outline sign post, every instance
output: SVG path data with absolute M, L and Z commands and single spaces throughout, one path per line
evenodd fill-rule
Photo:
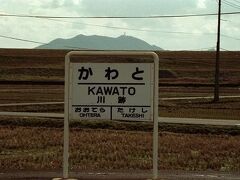
M 153 121 L 153 178 L 156 179 L 158 175 L 158 69 L 159 63 L 158 56 L 152 52 L 98 51 L 70 51 L 65 58 L 65 95 L 64 118 L 64 141 L 63 164 L 63 177 L 68 179 L 69 173 L 68 161 L 69 155 L 69 120 L 117 120 L 140 121 Z M 124 57 L 126 61 L 118 61 L 119 57 Z M 86 56 L 90 57 L 91 62 L 85 60 Z M 149 58 L 148 60 L 139 58 L 144 56 Z M 106 57 L 111 58 L 111 61 L 107 61 Z M 102 59 L 103 56 L 105 59 L 99 61 L 98 58 Z

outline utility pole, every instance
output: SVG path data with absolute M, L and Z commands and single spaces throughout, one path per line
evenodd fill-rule
M 219 100 L 219 67 L 220 51 L 220 32 L 221 28 L 220 30 L 221 20 L 221 0 L 219 0 L 218 3 L 218 22 L 217 39 L 216 54 L 215 75 L 215 80 L 214 97 L 214 102 L 218 102 Z

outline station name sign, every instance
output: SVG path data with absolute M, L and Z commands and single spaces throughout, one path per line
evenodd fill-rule
M 70 51 L 65 58 L 65 73 L 64 128 L 63 164 L 63 178 L 69 178 L 69 121 L 74 120 L 115 120 L 138 121 L 153 121 L 153 179 L 157 179 L 158 175 L 158 90 L 158 73 L 159 59 L 157 54 L 153 52 L 107 51 Z
M 90 119 L 119 120 L 152 120 L 153 108 L 154 64 L 152 63 L 79 63 L 75 62 L 70 64 L 70 78 L 72 81 L 70 87 L 70 119 L 79 120 L 77 119 Z

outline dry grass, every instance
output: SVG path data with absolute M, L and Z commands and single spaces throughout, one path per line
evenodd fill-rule
M 151 127 L 147 124 L 136 124 L 128 128 L 129 123 L 119 123 L 113 124 L 97 122 L 92 124 L 82 123 L 72 123 L 70 154 L 71 169 L 84 170 L 138 169 L 142 170 L 151 169 L 152 143 Z M 238 128 L 221 130 L 213 128 L 192 127 L 181 125 L 161 125 L 162 132 L 159 136 L 159 148 L 160 156 L 159 163 L 161 169 L 197 170 L 240 171 L 240 137 Z M 22 169 L 26 170 L 49 169 L 60 169 L 62 165 L 63 123 L 58 121 L 53 123 L 48 119 L 21 118 L 20 120 L 5 119 L 1 118 L 0 133 L 0 171 Z M 19 81 L 23 80 L 38 81 L 63 81 L 64 69 L 64 56 L 68 51 L 42 50 L 10 50 L 0 49 L 0 80 L 12 80 Z M 189 83 L 208 84 L 213 82 L 214 62 L 215 52 L 158 52 L 160 59 L 160 69 L 170 71 L 174 76 L 166 78 L 160 78 L 160 83 Z M 179 117 L 217 118 L 226 119 L 240 119 L 240 99 L 229 99 L 216 103 L 212 103 L 206 100 L 160 101 L 160 116 Z M 63 101 L 63 85 L 11 85 L 0 85 L 0 103 L 36 102 L 53 101 Z M 220 83 L 228 83 L 239 84 L 240 70 L 239 60 L 240 52 L 223 52 L 221 56 L 221 72 Z M 160 87 L 160 97 L 193 96 L 205 96 L 212 95 L 213 89 L 208 87 Z M 24 106 L 0 107 L 1 111 L 63 112 L 63 105 L 41 105 L 37 106 Z M 220 95 L 239 95 L 239 88 L 221 88 Z M 163 131 L 168 131 L 176 133 L 167 133 Z M 235 137 L 228 134 L 235 134 Z
M 34 102 L 63 102 L 64 96 L 64 86 L 60 85 L 23 85 L 19 84 L 21 85 L 0 85 L 0 104 L 7 103 L 15 103 Z
M 36 81 L 59 81 L 63 82 L 64 76 L 64 57 L 68 50 L 27 50 L 5 49 L 0 49 L 0 80 L 10 80 L 19 81 L 23 80 Z M 160 77 L 159 83 L 172 84 L 195 84 L 208 85 L 213 83 L 215 59 L 215 52 L 167 52 L 157 52 L 160 58 L 160 62 L 159 66 L 162 71 L 164 77 Z M 177 101 L 160 101 L 160 116 L 179 117 L 213 118 L 230 119 L 239 119 L 239 115 L 240 100 L 236 99 L 239 101 L 234 103 L 220 100 L 225 103 L 217 104 L 213 103 L 209 105 L 205 104 L 201 105 L 201 101 L 198 106 L 197 103 L 188 100 L 176 102 Z M 5 103 L 32 102 L 57 101 L 63 101 L 64 97 L 64 85 L 53 85 L 49 84 L 43 85 L 30 85 L 12 84 L 10 85 L 0 85 L 0 104 Z M 240 82 L 240 65 L 239 60 L 240 56 L 240 52 L 221 52 L 221 69 L 220 84 L 225 83 L 234 85 L 236 87 L 220 87 L 220 95 L 239 95 L 240 91 L 238 86 Z M 213 87 L 173 87 L 163 86 L 159 88 L 159 95 L 161 98 L 168 97 L 196 96 L 213 96 Z M 59 112 L 63 112 L 63 105 L 51 106 L 27 106 L 21 107 L 17 106 L 9 107 L 0 107 L 0 111 Z M 171 75 L 166 77 L 166 73 Z
M 199 99 L 181 100 L 177 100 L 165 101 L 161 102 L 160 111 L 160 115 L 164 117 L 182 117 L 187 118 L 185 117 L 194 118 L 199 118 L 220 119 L 233 119 L 238 120 L 240 116 L 240 98 L 229 98 L 225 99 L 221 99 L 221 101 L 216 103 L 213 103 L 211 99 Z
M 63 80 L 64 72 L 64 57 L 69 50 L 40 50 L 34 49 L 30 50 L 14 49 L 0 49 L 0 80 L 31 80 L 35 81 L 42 80 Z M 165 71 L 171 72 L 171 76 L 167 76 L 163 82 L 167 79 L 167 82 L 171 83 L 175 82 L 176 83 L 213 83 L 214 75 L 215 56 L 215 52 L 177 52 L 167 51 L 161 52 L 155 52 L 159 55 L 160 61 L 159 67 L 162 71 L 163 77 L 160 76 L 160 83 L 165 76 Z M 238 61 L 240 57 L 240 52 L 221 52 L 220 77 L 220 83 L 233 83 L 237 84 L 240 82 L 239 78 L 240 74 L 240 65 Z
M 141 169 L 139 170 L 151 169 L 152 145 L 152 135 L 150 132 L 130 131 L 102 130 L 79 129 L 75 128 L 71 130 L 71 139 L 70 146 L 71 152 L 70 157 L 71 169 L 82 170 L 109 170 L 113 169 L 117 170 Z M 161 169 L 202 170 L 233 171 L 240 171 L 240 136 L 214 135 L 204 135 L 172 133 L 161 133 L 159 136 L 159 150 L 160 156 L 159 163 Z M 62 165 L 62 145 L 63 129 L 44 128 L 8 127 L 0 126 L 0 170 L 13 169 L 22 169 L 26 170 L 43 169 L 60 169 Z

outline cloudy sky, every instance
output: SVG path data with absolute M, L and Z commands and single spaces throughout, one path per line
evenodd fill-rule
M 28 18 L 6 17 L 0 16 L 0 48 L 34 48 L 39 44 L 14 40 L 1 37 L 4 36 L 29 40 L 46 43 L 57 38 L 70 38 L 80 34 L 89 35 L 100 35 L 113 37 L 117 37 L 124 34 L 142 39 L 146 41 L 150 44 L 154 44 L 162 48 L 170 50 L 202 50 L 216 47 L 217 16 L 194 17 L 184 18 L 166 18 L 144 19 L 64 19 L 58 20 L 46 19 Z M 163 15 L 198 14 L 207 13 L 217 13 L 218 4 L 216 0 L 0 0 L 0 14 L 18 14 L 35 15 L 58 16 L 140 16 Z M 240 14 L 222 16 L 222 27 L 221 48 L 229 50 L 240 50 L 240 21 L 239 23 Z M 240 0 L 222 0 L 222 12 L 240 12 Z

